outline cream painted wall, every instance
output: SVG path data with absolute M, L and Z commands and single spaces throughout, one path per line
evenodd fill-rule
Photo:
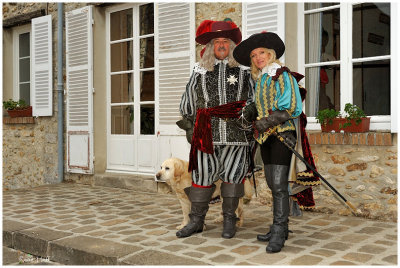
M 285 6 L 285 48 L 285 65 L 292 71 L 297 72 L 298 61 L 298 57 L 297 44 L 298 43 L 297 36 L 297 3 L 286 3 Z
M 106 168 L 107 158 L 107 141 L 106 126 L 107 122 L 106 107 L 107 100 L 106 87 L 106 24 L 105 8 L 101 7 L 93 7 L 93 14 L 94 23 L 93 28 L 93 63 L 94 67 L 93 78 L 95 92 L 93 96 L 94 126 L 94 152 L 95 160 L 94 165 L 95 169 L 95 173 L 104 173 Z
M 3 100 L 13 99 L 13 48 L 12 44 L 13 38 L 11 29 L 3 29 L 3 85 L 3 97 L 2 95 Z

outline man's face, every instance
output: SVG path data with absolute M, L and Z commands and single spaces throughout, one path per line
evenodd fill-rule
M 230 48 L 230 40 L 226 38 L 217 38 L 213 40 L 214 46 L 214 53 L 216 58 L 220 60 L 222 60 L 226 58 L 228 56 Z

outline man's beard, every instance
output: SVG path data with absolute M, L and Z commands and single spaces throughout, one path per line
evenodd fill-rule
M 225 56 L 226 49 L 224 48 L 219 48 L 218 50 L 218 54 L 220 58 L 224 58 L 228 55 Z

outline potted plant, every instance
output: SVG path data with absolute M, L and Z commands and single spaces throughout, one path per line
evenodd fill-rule
M 3 101 L 3 105 L 4 109 L 6 109 L 10 117 L 31 117 L 32 115 L 32 106 L 27 105 L 25 101 L 21 99 L 19 101 L 15 101 L 11 99 L 7 100 L 9 101 Z
M 344 110 L 345 114 L 344 118 L 341 113 L 332 109 L 327 109 L 319 111 L 316 117 L 317 122 L 321 124 L 321 130 L 324 132 L 330 132 L 332 131 L 339 132 L 343 130 L 345 132 L 365 132 L 369 131 L 370 122 L 370 118 L 366 116 L 363 110 L 354 104 L 346 103 Z

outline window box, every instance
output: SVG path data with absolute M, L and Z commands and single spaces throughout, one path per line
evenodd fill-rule
M 27 107 L 29 108 L 23 109 L 19 109 L 7 110 L 8 113 L 10 117 L 14 118 L 15 117 L 32 117 L 32 106 Z
M 321 128 L 322 132 L 331 132 L 333 129 L 335 132 L 339 132 L 342 130 L 345 132 L 367 132 L 369 131 L 370 123 L 370 117 L 364 117 L 366 118 L 361 118 L 361 122 L 357 125 L 354 119 L 348 120 L 345 118 L 336 118 L 332 119 L 332 124 L 326 123 L 328 124 L 321 124 Z M 352 124 L 344 128 L 345 123 L 350 123 Z

